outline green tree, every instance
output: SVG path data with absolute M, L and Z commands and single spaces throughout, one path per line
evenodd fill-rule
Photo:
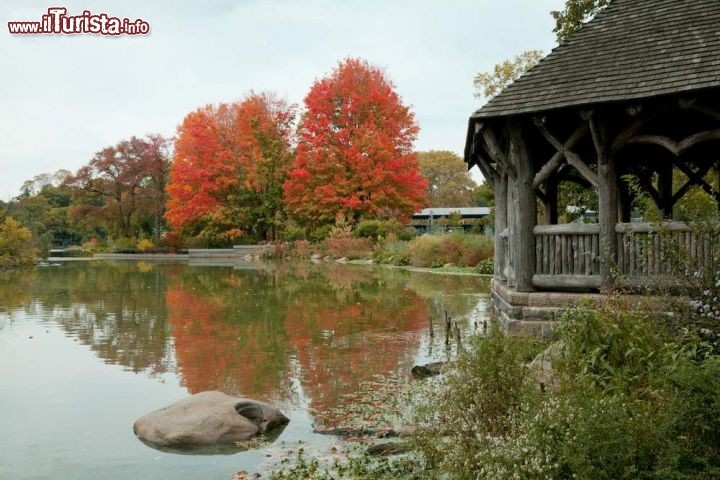
M 486 181 L 480 185 L 476 187 L 473 193 L 474 194 L 475 206 L 482 207 L 491 207 L 495 205 L 494 198 L 494 192 L 493 185 Z
M 610 4 L 612 0 L 566 0 L 565 8 L 561 11 L 550 11 L 557 24 L 553 30 L 559 43 L 565 41 L 572 35 L 579 30 L 582 24 L 592 19 L 597 13 Z
M 428 182 L 427 192 L 428 200 L 431 207 L 469 207 L 474 205 L 474 190 L 477 186 L 472 179 L 462 158 L 450 151 L 438 151 L 433 150 L 425 152 L 418 152 L 418 158 L 421 174 Z
M 544 54 L 541 50 L 529 50 L 515 56 L 513 60 L 507 60 L 495 65 L 491 71 L 478 73 L 473 80 L 473 84 L 476 90 L 475 97 L 488 100 L 498 94 L 511 83 L 537 64 Z

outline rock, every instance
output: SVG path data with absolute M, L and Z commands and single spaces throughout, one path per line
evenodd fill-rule
M 348 262 L 348 258 L 346 257 L 342 257 L 338 259 L 335 261 L 338 263 L 344 264 Z
M 311 260 L 322 260 L 323 256 L 324 255 L 317 253 L 315 253 L 310 256 Z
M 453 263 L 447 263 L 443 265 L 443 268 L 451 268 L 455 267 L 455 264 Z
M 545 391 L 546 388 L 553 390 L 558 387 L 558 381 L 553 374 L 553 369 L 552 364 L 560 357 L 564 346 L 562 342 L 554 342 L 542 352 L 538 354 L 528 366 L 532 378 L 538 385 L 541 391 Z
M 285 425 L 289 422 L 288 418 L 277 409 L 266 403 L 246 398 L 230 396 L 218 391 L 206 391 L 191 396 L 159 410 L 150 413 L 137 420 L 133 426 L 136 436 L 145 443 L 155 448 L 175 450 L 228 446 Z
M 411 446 L 405 442 L 386 442 L 369 446 L 366 451 L 368 455 L 381 456 L 386 456 L 395 455 L 399 454 L 406 453 L 412 450 Z
M 444 362 L 434 362 L 423 365 L 416 365 L 411 369 L 411 373 L 414 377 L 419 378 L 425 378 L 436 375 L 440 374 L 443 366 L 444 366 Z

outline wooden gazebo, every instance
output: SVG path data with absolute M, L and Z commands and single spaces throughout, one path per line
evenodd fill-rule
M 547 309 L 568 300 L 564 292 L 603 292 L 617 285 L 642 284 L 667 272 L 662 251 L 667 242 L 683 243 L 693 255 L 711 257 L 702 239 L 687 225 L 671 221 L 674 204 L 696 185 L 720 202 L 720 185 L 705 179 L 720 167 L 720 0 L 616 0 L 524 75 L 470 117 L 464 158 L 469 166 L 478 165 L 487 180 L 493 184 L 495 196 L 495 269 L 492 294 L 506 319 L 524 321 L 543 316 Z M 598 199 L 598 223 L 558 223 L 558 185 L 569 180 L 596 188 Z M 631 205 L 638 186 L 652 198 L 668 221 L 663 228 L 667 235 L 657 235 L 657 225 L 630 221 Z M 683 186 L 673 188 L 673 174 L 679 171 L 688 179 Z M 644 234 L 649 242 L 640 242 L 636 240 Z M 628 177 L 636 188 L 628 188 Z

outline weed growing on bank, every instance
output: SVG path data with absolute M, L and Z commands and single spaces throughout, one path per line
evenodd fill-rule
M 508 337 L 497 329 L 474 340 L 451 372 L 427 390 L 434 402 L 419 402 L 414 419 L 419 428 L 415 442 L 432 472 L 445 472 L 452 478 L 525 479 L 558 478 L 627 479 L 694 479 L 717 478 L 720 474 L 720 360 L 717 336 L 688 327 L 682 330 L 671 328 L 662 314 L 654 314 L 610 300 L 594 308 L 578 308 L 563 314 L 558 327 L 559 354 L 553 363 L 553 387 L 542 390 L 528 370 L 528 353 L 535 352 L 528 340 Z

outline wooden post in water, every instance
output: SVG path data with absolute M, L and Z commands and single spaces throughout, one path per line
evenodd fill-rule
M 431 339 L 434 338 L 434 332 L 432 318 L 430 315 L 429 320 L 429 334 Z
M 457 323 L 458 322 L 454 322 L 454 327 L 456 340 L 457 350 L 459 352 L 462 346 L 461 343 L 461 335 L 459 327 Z
M 446 336 L 445 340 L 446 346 L 450 346 L 451 325 L 451 319 L 449 316 L 447 311 L 445 311 L 445 324 L 446 328 L 445 330 Z

